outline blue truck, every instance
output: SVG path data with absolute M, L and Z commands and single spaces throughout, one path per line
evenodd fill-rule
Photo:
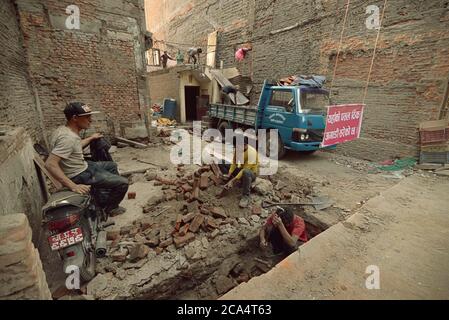
M 320 149 L 324 134 L 327 111 L 326 107 L 330 105 L 329 92 L 320 86 L 299 85 L 293 86 L 281 86 L 265 81 L 260 96 L 258 106 L 240 106 L 224 104 L 210 104 L 209 109 L 210 127 L 218 129 L 225 138 L 225 129 L 240 129 L 244 131 L 249 128 L 256 130 L 263 129 L 278 129 L 278 159 L 282 158 L 288 149 L 310 154 Z M 335 149 L 335 145 L 325 149 Z

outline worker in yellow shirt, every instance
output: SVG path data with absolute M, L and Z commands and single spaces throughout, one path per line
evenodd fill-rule
M 255 181 L 259 171 L 259 162 L 257 150 L 252 147 L 248 144 L 248 138 L 238 139 L 235 136 L 233 140 L 234 152 L 233 161 L 229 168 L 228 173 L 223 175 L 223 180 L 228 181 L 224 188 L 228 190 L 235 186 L 240 182 L 243 190 L 241 200 L 239 204 L 241 208 L 249 207 L 250 201 L 251 184 Z M 243 140 L 243 152 L 244 150 L 243 159 L 243 163 L 237 161 L 243 157 L 237 157 L 237 141 Z M 225 167 L 220 166 L 222 171 L 226 171 Z

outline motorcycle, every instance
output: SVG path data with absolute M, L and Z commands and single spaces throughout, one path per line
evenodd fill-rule
M 86 283 L 95 277 L 95 266 L 97 258 L 104 258 L 107 252 L 106 241 L 106 233 L 105 228 L 115 223 L 106 223 L 108 216 L 98 204 L 92 194 L 87 195 L 83 195 L 68 191 L 61 191 L 52 195 L 43 209 L 43 224 L 46 226 L 49 233 L 48 241 L 52 251 L 58 251 L 60 257 L 63 261 L 63 270 L 66 271 L 69 266 L 76 266 L 79 271 L 81 280 Z

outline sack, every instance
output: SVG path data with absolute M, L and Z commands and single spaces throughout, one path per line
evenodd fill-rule
M 111 149 L 111 145 L 105 138 L 102 138 L 95 140 L 90 143 L 90 148 L 92 160 L 95 162 L 106 161 L 113 161 L 112 157 L 109 152 L 110 147 Z

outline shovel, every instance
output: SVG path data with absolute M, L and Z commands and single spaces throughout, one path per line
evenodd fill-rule
M 267 201 L 263 201 L 262 204 L 262 208 L 266 209 L 267 208 L 277 206 L 312 206 L 317 210 L 323 210 L 328 208 L 332 206 L 334 204 L 333 203 L 329 198 L 316 196 L 317 197 L 312 197 L 313 202 L 311 203 L 272 203 Z

